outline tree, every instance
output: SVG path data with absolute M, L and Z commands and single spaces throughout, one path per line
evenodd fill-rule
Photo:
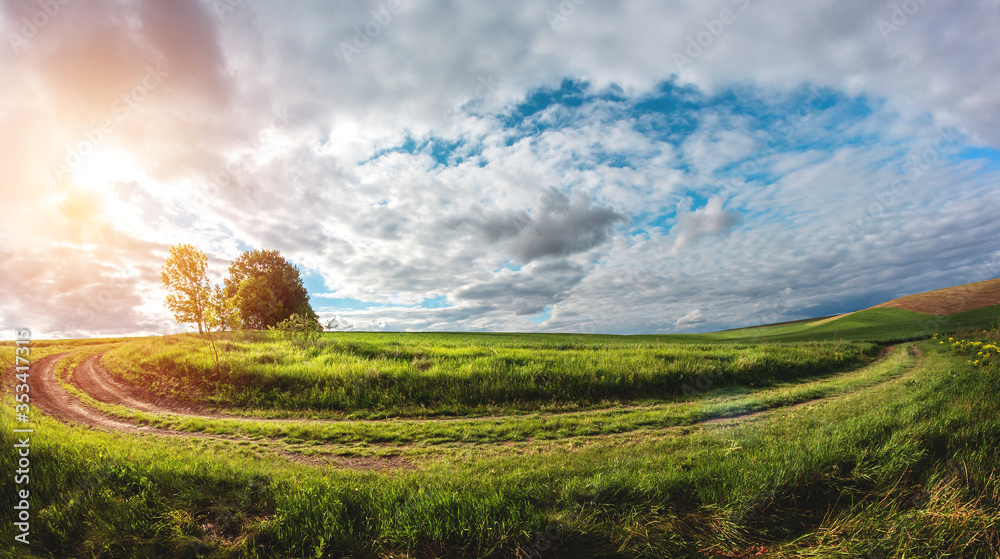
M 230 300 L 240 319 L 242 327 L 248 329 L 262 330 L 276 324 L 269 324 L 271 318 L 277 316 L 281 309 L 281 304 L 264 277 L 247 277 L 240 282 Z
M 176 320 L 181 323 L 194 323 L 198 325 L 199 333 L 203 333 L 210 296 L 209 284 L 207 278 L 207 256 L 190 244 L 180 244 L 172 247 L 161 271 L 161 281 L 168 291 L 166 305 L 174 314 Z
M 210 297 L 206 321 L 206 326 L 209 330 L 220 331 L 234 331 L 240 328 L 241 322 L 239 311 L 235 304 L 234 300 L 226 298 L 224 292 L 219 285 L 215 285 Z
M 309 304 L 308 293 L 303 285 L 298 268 L 289 263 L 275 250 L 256 250 L 245 252 L 229 266 L 229 276 L 225 281 L 225 297 L 233 301 L 234 308 L 238 309 L 243 328 L 256 329 L 260 330 L 272 327 L 296 314 L 306 319 L 314 320 L 318 317 Z
M 216 368 L 216 374 L 221 375 L 220 361 L 214 333 L 219 331 L 234 330 L 239 327 L 240 321 L 237 310 L 230 299 L 227 299 L 219 285 L 215 285 L 211 293 L 205 314 L 205 324 L 211 344 Z

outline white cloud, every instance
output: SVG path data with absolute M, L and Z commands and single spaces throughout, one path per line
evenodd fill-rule
M 707 321 L 700 309 L 694 309 L 686 314 L 675 322 L 675 326 L 678 328 L 682 328 L 707 322 Z
M 726 234 L 742 221 L 742 216 L 738 211 L 724 210 L 722 198 L 714 197 L 709 199 L 705 207 L 692 211 L 679 212 L 675 229 L 676 235 L 671 252 L 672 254 L 692 243 L 699 238 L 704 236 Z
M 1000 16 L 995 3 L 925 3 L 886 37 L 878 24 L 893 17 L 893 3 L 824 0 L 806 3 L 751 0 L 718 3 L 583 3 L 553 30 L 544 3 L 406 4 L 349 63 L 338 48 L 371 20 L 376 3 L 253 1 L 217 15 L 207 2 L 134 0 L 70 5 L 21 50 L 0 53 L 0 110 L 1 194 L 9 211 L 0 227 L 8 270 L 0 276 L 0 324 L 29 322 L 58 334 L 155 331 L 164 318 L 157 270 L 170 243 L 194 242 L 210 253 L 216 275 L 245 246 L 274 248 L 325 278 L 324 296 L 411 305 L 444 295 L 451 306 L 443 309 L 388 307 L 342 313 L 357 328 L 538 329 L 529 316 L 551 307 L 547 328 L 628 332 L 728 326 L 755 321 L 763 314 L 786 318 L 976 277 L 996 235 L 995 165 L 958 158 L 959 146 L 947 145 L 929 165 L 905 168 L 906 159 L 932 149 L 945 126 L 957 126 L 973 142 L 1000 148 L 999 55 L 992 38 Z M 142 171 L 104 192 L 54 182 L 50 167 L 140 82 L 148 64 L 162 64 L 169 75 L 101 141 L 102 148 L 142 158 Z M 541 87 L 559 88 L 566 78 L 590 84 L 586 92 L 522 118 L 509 110 Z M 724 9 L 733 10 L 734 20 L 679 73 L 672 57 Z M 636 117 L 627 109 L 675 75 L 695 88 L 673 90 L 674 111 Z M 804 118 L 790 112 L 796 91 L 823 86 L 826 97 L 868 108 L 868 115 L 812 107 Z M 428 138 L 455 143 L 463 162 L 440 166 Z M 35 4 L 5 0 L 1 11 L 8 28 Z M 699 106 L 707 92 L 728 92 L 714 107 Z M 75 313 L 86 301 L 100 301 L 100 313 Z M 690 120 L 696 128 L 675 137 L 650 131 L 682 129 Z M 757 111 L 786 116 L 780 128 Z M 689 199 L 708 200 L 692 210 Z M 794 301 L 779 295 L 792 287 Z

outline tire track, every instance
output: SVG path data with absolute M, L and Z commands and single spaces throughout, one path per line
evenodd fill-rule
M 432 423 L 486 421 L 500 421 L 537 416 L 554 417 L 572 417 L 622 412 L 639 413 L 656 411 L 689 403 L 685 400 L 665 401 L 643 405 L 637 405 L 624 402 L 617 405 L 580 410 L 534 411 L 501 415 L 444 416 L 428 417 L 391 417 L 383 419 L 355 418 L 331 418 L 323 419 L 292 417 L 264 417 L 228 413 L 207 409 L 197 404 L 161 396 L 126 382 L 119 381 L 102 366 L 100 361 L 104 354 L 100 353 L 86 358 L 77 368 L 72 377 L 72 384 L 85 393 L 106 404 L 117 405 L 151 413 L 172 415 L 181 418 L 246 421 L 266 423 L 294 423 L 320 425 L 351 423 L 383 423 L 387 421 L 406 423 Z M 862 369 L 872 366 L 883 360 L 895 350 L 899 344 L 882 347 L 874 361 L 864 365 Z M 804 384 L 816 381 L 807 377 L 799 380 Z M 849 374 L 860 369 L 833 374 Z
M 62 353 L 43 358 L 33 365 L 31 373 L 31 403 L 44 413 L 64 423 L 73 423 L 101 429 L 119 431 L 135 434 L 178 435 L 177 431 L 133 424 L 125 422 L 87 406 L 61 386 L 55 374 L 56 363 L 72 353 Z M 209 437 L 203 433 L 184 433 L 184 435 L 198 437 Z
M 67 391 L 60 383 L 55 372 L 58 362 L 73 354 L 69 352 L 45 357 L 31 366 L 31 402 L 37 410 L 63 423 L 79 425 L 103 431 L 140 435 L 205 439 L 231 442 L 251 440 L 246 438 L 228 437 L 206 433 L 174 430 L 135 424 L 124 421 L 86 405 L 78 398 Z M 114 382 L 103 379 L 97 372 L 96 361 L 100 355 L 94 355 L 86 358 L 74 372 L 74 385 L 100 401 L 112 400 L 116 403 L 151 413 L 173 413 L 153 404 L 122 395 Z M 296 462 L 312 466 L 331 465 L 360 470 L 413 469 L 413 464 L 399 456 L 384 457 L 358 456 L 331 456 L 326 459 L 273 449 L 267 450 Z M 188 413 L 187 417 L 205 417 Z
M 82 392 L 96 401 L 146 413 L 168 415 L 178 418 L 279 423 L 303 423 L 322 424 L 383 422 L 392 420 L 373 420 L 269 418 L 256 418 L 203 411 L 175 400 L 164 398 L 116 379 L 99 364 L 103 352 L 85 357 L 77 366 L 70 377 L 70 383 Z M 33 366 L 32 401 L 41 411 L 62 422 L 77 424 L 101 430 L 122 432 L 130 434 L 198 438 L 225 441 L 247 441 L 252 439 L 139 425 L 91 407 L 66 390 L 55 374 L 57 363 L 74 353 L 69 352 L 45 357 Z M 331 456 L 328 460 L 277 449 L 267 449 L 294 461 L 311 465 L 325 465 L 331 462 L 346 468 L 366 470 L 413 469 L 414 465 L 399 456 L 378 457 L 366 456 Z M 676 425 L 667 429 L 677 429 L 753 418 L 776 409 L 795 408 L 838 396 L 823 396 L 791 405 L 698 421 L 692 424 Z M 643 406 L 622 406 L 572 412 L 549 413 L 544 415 L 586 415 L 617 411 L 640 412 L 689 403 L 683 401 Z M 436 419 L 417 418 L 400 420 L 414 423 L 497 420 L 509 420 L 521 416 L 488 416 L 482 417 Z M 877 358 L 865 368 L 875 365 L 890 355 L 897 346 L 884 347 Z M 396 449 L 412 446 L 412 442 L 389 445 Z M 910 354 L 917 358 L 921 357 L 919 349 L 914 346 Z M 605 438 L 611 434 L 600 434 L 596 438 Z M 270 439 L 276 442 L 283 441 L 280 437 Z M 483 443 L 464 442 L 460 445 Z

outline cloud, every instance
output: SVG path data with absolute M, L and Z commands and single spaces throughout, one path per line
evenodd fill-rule
M 572 200 L 562 193 L 552 189 L 543 194 L 537 217 L 532 218 L 528 224 L 506 246 L 520 262 L 529 262 L 542 257 L 561 257 L 586 251 L 598 246 L 607 240 L 611 227 L 626 218 L 609 208 L 591 206 L 591 202 L 582 193 L 575 196 Z
M 670 231 L 676 235 L 671 253 L 675 254 L 679 250 L 691 244 L 701 237 L 712 235 L 722 235 L 730 233 L 735 226 L 742 222 L 742 215 L 736 211 L 728 211 L 723 209 L 723 200 L 717 196 L 709 199 L 705 207 L 691 212 L 680 212 L 677 218 L 677 225 Z
M 707 321 L 700 309 L 694 309 L 686 314 L 675 322 L 675 326 L 679 328 L 705 323 Z
M 499 244 L 505 252 L 522 264 L 546 257 L 564 257 L 587 251 L 599 246 L 607 240 L 615 224 L 625 221 L 624 216 L 607 207 L 593 206 L 591 201 L 584 193 L 575 193 L 572 199 L 552 187 L 543 191 L 533 212 L 522 210 L 484 212 L 481 208 L 474 209 L 471 216 L 446 219 L 446 226 L 453 228 L 471 228 L 475 230 L 479 238 L 491 244 Z
M 142 0 L 139 5 L 138 15 L 143 24 L 143 36 L 164 60 L 165 70 L 171 73 L 171 87 L 197 92 L 202 100 L 216 103 L 224 102 L 231 92 L 231 84 L 226 74 L 226 61 L 220 45 L 216 19 L 210 12 L 207 4 L 198 0 L 177 0 L 169 2 L 158 2 L 154 0 Z
M 313 292 L 360 302 L 342 315 L 357 327 L 405 328 L 668 332 L 696 308 L 705 322 L 685 324 L 707 329 L 858 307 L 901 292 L 940 287 L 982 274 L 998 233 L 995 187 L 998 174 L 1000 53 L 991 46 L 1000 15 L 990 3 L 924 3 L 886 35 L 879 24 L 893 19 L 893 4 L 861 1 L 765 2 L 583 3 L 553 28 L 542 4 L 407 4 L 348 62 L 338 49 L 369 22 L 378 3 L 253 1 L 216 13 L 208 2 L 106 1 L 67 4 L 18 50 L 5 43 L 0 59 L 1 137 L 0 194 L 10 211 L 0 227 L 6 259 L 25 273 L 0 275 L 0 323 L 31 323 L 65 335 L 154 331 L 168 316 L 156 272 L 170 243 L 191 242 L 208 251 L 216 277 L 241 249 L 274 248 L 316 274 Z M 93 150 L 115 170 L 107 188 L 53 179 L 52 167 L 108 117 L 117 119 Z M 724 7 L 736 16 L 687 65 L 673 61 Z M 39 9 L 35 3 L 2 1 L 0 13 L 5 38 Z M 130 97 L 152 64 L 169 74 L 139 101 Z M 83 316 L 72 309 L 106 291 L 117 294 L 98 314 Z M 542 326 L 527 319 L 548 306 L 552 316 Z M 447 308 L 420 308 L 420 301 L 444 299 Z M 124 95 L 129 111 L 119 120 L 114 112 Z
M 471 302 L 490 305 L 505 312 L 509 312 L 516 316 L 537 314 L 543 311 L 545 307 L 558 302 L 567 296 L 569 290 L 584 277 L 584 268 L 580 265 L 563 260 L 535 265 L 527 269 L 515 271 L 502 270 L 486 281 L 466 286 L 454 292 L 453 297 L 459 303 Z

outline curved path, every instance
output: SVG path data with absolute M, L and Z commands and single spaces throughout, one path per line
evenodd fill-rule
M 43 358 L 32 366 L 30 380 L 31 404 L 39 410 L 63 422 L 81 424 L 92 427 L 138 434 L 177 435 L 178 431 L 142 426 L 125 422 L 83 404 L 81 400 L 69 393 L 59 382 L 55 373 L 55 365 L 70 353 L 64 353 Z M 199 433 L 183 433 L 189 436 L 207 436 Z
M 181 418 L 240 420 L 260 422 L 315 423 L 352 423 L 386 421 L 380 420 L 309 419 L 287 418 L 259 418 L 227 414 L 206 410 L 192 404 L 160 397 L 135 386 L 119 382 L 100 365 L 101 354 L 94 354 L 84 358 L 70 375 L 70 384 L 96 401 L 146 413 L 165 414 Z M 139 425 L 103 412 L 88 405 L 67 390 L 56 376 L 57 362 L 73 354 L 69 352 L 46 357 L 33 364 L 31 374 L 31 403 L 40 411 L 62 422 L 78 424 L 109 431 L 160 436 L 192 437 L 230 441 L 244 441 L 248 438 L 233 437 Z M 391 469 L 414 467 L 400 456 L 378 457 L 371 456 L 359 457 L 332 456 L 326 460 L 278 450 L 277 452 L 293 460 L 312 465 L 328 464 L 357 469 Z M 647 406 L 622 406 L 580 411 L 559 412 L 558 414 L 591 414 L 625 409 L 631 411 L 669 407 L 675 403 L 666 403 Z M 500 419 L 510 419 L 517 416 L 480 416 L 464 418 L 406 418 L 406 422 L 429 422 Z M 723 418 L 706 418 L 698 423 L 706 424 L 761 415 L 768 410 L 743 413 Z M 896 346 L 883 348 L 877 360 L 866 367 L 872 366 L 888 356 Z M 825 396 L 790 406 L 795 407 L 832 397 Z M 913 346 L 913 356 L 920 357 L 919 349 Z
M 101 402 L 150 413 L 167 414 L 182 418 L 237 420 L 267 423 L 298 423 L 321 424 L 346 423 L 377 423 L 392 420 L 405 421 L 409 423 L 431 423 L 492 420 L 506 420 L 534 415 L 541 412 L 526 412 L 503 415 L 449 416 L 433 417 L 393 417 L 386 419 L 373 419 L 359 418 L 353 419 L 337 418 L 317 419 L 298 417 L 262 417 L 229 413 L 211 410 L 192 402 L 163 397 L 130 384 L 118 381 L 100 364 L 104 352 L 86 357 L 74 371 L 71 377 L 71 383 L 83 392 Z M 547 416 L 569 416 L 590 415 L 618 411 L 650 411 L 671 407 L 683 402 L 668 402 L 640 405 L 623 403 L 612 406 L 598 407 L 580 410 L 560 410 L 543 412 Z M 864 366 L 869 367 L 886 358 L 899 344 L 884 346 L 874 361 Z M 760 412 L 754 412 L 742 415 L 756 415 Z M 800 379 L 805 382 L 815 379 Z
M 320 424 L 341 423 L 375 423 L 390 420 L 398 420 L 410 423 L 421 423 L 478 420 L 503 420 L 530 415 L 535 412 L 511 415 L 458 416 L 434 417 L 406 417 L 383 419 L 346 419 L 340 418 L 318 419 L 294 417 L 283 417 L 279 418 L 232 414 L 208 409 L 193 403 L 163 397 L 129 384 L 117 381 L 100 363 L 103 353 L 86 357 L 74 371 L 71 378 L 71 384 L 100 402 L 151 413 L 168 414 L 184 418 L 241 420 L 267 423 L 274 422 L 278 423 L 287 422 Z M 653 409 L 671 404 L 657 404 L 642 406 L 624 404 L 619 406 L 576 410 L 545 412 L 549 415 L 574 414 L 592 414 L 623 409 L 634 410 Z
M 31 405 L 36 409 L 62 422 L 78 424 L 102 430 L 133 434 L 178 437 L 189 437 L 227 441 L 240 441 L 248 439 L 197 432 L 174 430 L 129 423 L 86 405 L 62 386 L 55 372 L 57 363 L 72 353 L 63 353 L 43 358 L 32 365 L 30 380 Z M 100 401 L 124 406 L 140 411 L 206 418 L 213 417 L 194 413 L 176 413 L 180 410 L 164 408 L 153 402 L 141 400 L 133 395 L 139 390 L 130 390 L 101 372 L 99 354 L 87 357 L 74 371 L 72 383 L 90 396 Z M 399 456 L 390 457 L 333 456 L 323 459 L 290 452 L 276 451 L 280 455 L 297 462 L 309 465 L 337 465 L 351 469 L 376 470 L 408 468 L 413 466 Z

